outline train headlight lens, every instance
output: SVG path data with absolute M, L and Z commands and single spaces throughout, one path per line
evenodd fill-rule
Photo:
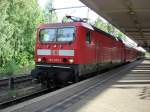
M 70 64 L 71 63 L 74 63 L 74 59 L 69 59 Z
M 41 62 L 43 60 L 40 58 L 38 58 L 38 62 Z

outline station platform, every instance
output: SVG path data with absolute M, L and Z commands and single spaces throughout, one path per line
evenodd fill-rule
M 143 59 L 145 60 L 141 60 L 133 62 L 124 66 L 111 71 L 109 73 L 105 73 L 88 80 L 70 86 L 52 93 L 50 93 L 39 98 L 33 99 L 30 101 L 25 102 L 16 106 L 10 107 L 2 110 L 2 112 L 150 112 L 150 59 Z
M 100 85 L 101 86 L 96 87 L 84 94 L 83 94 L 76 99 L 73 99 L 77 101 L 72 101 L 65 103 L 58 107 L 53 110 L 53 112 L 150 112 L 150 60 L 146 59 L 147 60 L 140 61 L 142 62 L 131 70 L 128 71 L 128 73 L 124 74 L 119 78 L 121 79 L 112 78 L 114 79 L 110 80 L 104 84 Z

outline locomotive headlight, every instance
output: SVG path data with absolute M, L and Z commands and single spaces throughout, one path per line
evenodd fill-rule
M 70 64 L 71 63 L 74 63 L 74 59 L 69 59 Z
M 41 62 L 43 60 L 40 58 L 38 58 L 38 62 Z

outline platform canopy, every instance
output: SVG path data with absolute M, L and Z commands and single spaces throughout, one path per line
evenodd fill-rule
M 88 7 L 104 18 L 123 32 L 128 36 L 144 47 L 147 48 L 149 48 L 150 44 L 150 0 L 79 0 L 82 2 Z

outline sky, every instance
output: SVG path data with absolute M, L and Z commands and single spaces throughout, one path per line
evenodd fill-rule
M 53 5 L 54 9 L 62 8 L 71 7 L 81 6 L 85 6 L 85 7 L 80 8 L 76 8 L 61 10 L 56 10 L 56 12 L 59 20 L 60 22 L 65 15 L 69 15 L 78 17 L 85 18 L 89 17 L 91 19 L 89 20 L 95 21 L 97 19 L 98 15 L 93 11 L 87 8 L 86 6 L 78 0 L 54 0 L 54 4 Z M 41 8 L 44 8 L 45 5 L 48 0 L 39 0 L 39 5 L 40 3 Z

